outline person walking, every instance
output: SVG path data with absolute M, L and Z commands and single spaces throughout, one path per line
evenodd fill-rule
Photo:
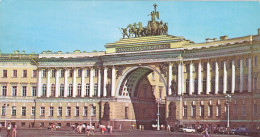
M 17 125 L 14 125 L 12 129 L 12 137 L 16 137 L 17 133 Z
M 11 137 L 11 127 L 10 123 L 8 123 L 7 130 L 7 137 Z
M 203 137 L 210 137 L 209 133 L 208 132 L 208 126 L 206 124 L 205 130 L 200 133 L 203 134 Z

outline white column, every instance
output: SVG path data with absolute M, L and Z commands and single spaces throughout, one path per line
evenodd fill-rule
M 206 80 L 207 87 L 206 90 L 206 94 L 209 94 L 211 90 L 211 84 L 210 80 L 211 82 L 210 69 L 210 63 L 208 60 L 207 65 L 207 80 L 206 78 L 207 82 Z
M 98 71 L 98 97 L 102 96 L 101 95 L 101 68 L 99 68 Z
M 59 68 L 56 68 L 56 72 L 55 75 L 56 73 L 55 80 L 55 97 L 58 97 L 59 95 Z
M 202 90 L 202 85 L 201 72 L 201 62 L 199 62 L 198 67 L 198 94 L 201 94 Z
M 116 89 L 115 84 L 116 73 L 115 66 L 113 66 L 112 69 L 112 79 L 111 92 L 111 96 L 114 97 L 115 95 L 115 87 Z
M 73 96 L 71 97 L 76 97 L 77 93 L 77 89 L 76 78 L 76 70 L 78 69 L 74 68 L 73 69 Z
M 215 70 L 215 94 L 218 94 L 219 90 L 219 68 L 218 63 L 216 60 L 215 67 L 216 67 Z
M 193 64 L 191 61 L 190 66 L 190 70 L 189 74 L 190 72 L 189 86 L 189 95 L 193 95 L 192 94 L 194 91 L 194 86 L 193 73 Z
M 89 97 L 93 97 L 94 93 L 94 87 L 93 78 L 93 74 L 94 70 L 92 66 L 90 69 L 90 90 Z
M 168 95 L 172 95 L 171 87 L 172 75 L 172 64 L 173 63 L 169 62 L 169 65 L 168 70 L 169 68 L 168 73 L 168 79 L 169 77 L 168 82 Z
M 252 78 L 251 73 L 251 68 L 252 70 L 251 65 L 251 57 L 249 57 L 248 60 L 248 92 L 251 92 L 252 89 L 251 76 Z
M 227 88 L 227 72 L 226 61 L 224 61 L 223 72 L 223 93 L 226 94 Z
M 243 59 L 244 58 L 240 59 L 240 92 L 243 92 Z
M 235 91 L 235 60 L 232 60 L 232 86 L 231 93 L 234 93 Z
M 49 97 L 51 92 L 50 88 L 51 90 L 50 79 L 51 71 L 50 73 L 51 69 L 49 67 L 47 70 L 47 92 L 46 97 Z
M 38 95 L 36 96 L 41 97 L 42 94 L 41 90 L 42 92 L 42 85 L 41 81 L 42 73 L 42 69 L 40 68 L 38 68 Z
M 86 92 L 85 91 L 86 84 L 85 83 L 85 68 L 82 68 L 81 73 L 81 87 L 82 85 L 81 90 L 81 97 L 84 97 Z
M 183 61 L 182 64 L 182 80 L 181 84 L 182 90 L 182 95 L 184 93 L 186 89 L 185 88 L 185 84 L 184 73 L 184 69 L 185 65 Z
M 104 77 L 103 90 L 103 97 L 106 97 L 107 95 L 107 91 L 106 87 L 107 83 L 107 68 L 105 65 L 104 70 Z
M 179 62 L 178 67 L 178 95 L 181 95 L 182 91 L 181 85 L 182 79 L 181 81 L 182 78 L 181 77 L 182 71 L 181 62 Z
M 68 82 L 67 84 L 68 78 L 68 68 L 65 68 L 64 71 L 64 97 L 67 97 L 68 95 Z

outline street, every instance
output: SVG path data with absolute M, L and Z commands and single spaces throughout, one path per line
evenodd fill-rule
M 103 135 L 100 134 L 100 132 L 96 132 L 94 136 L 95 137 L 99 136 L 114 137 L 202 137 L 202 134 L 194 133 L 183 133 L 177 132 L 157 131 L 147 130 L 143 131 L 136 130 L 134 131 L 115 131 L 112 133 L 106 133 Z M 87 134 L 85 133 L 81 133 L 81 134 L 74 132 L 67 131 L 63 130 L 53 131 L 42 129 L 43 130 L 31 129 L 25 129 L 23 130 L 18 130 L 17 135 L 17 137 L 66 137 L 81 136 L 79 137 L 87 136 Z M 231 137 L 229 136 L 236 137 L 242 137 L 244 136 L 234 135 L 221 135 L 211 134 L 211 137 Z M 6 130 L 2 130 L 0 133 L 0 137 L 6 137 L 7 133 Z

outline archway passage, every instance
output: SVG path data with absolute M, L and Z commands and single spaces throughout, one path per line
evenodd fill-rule
M 150 129 L 152 128 L 152 124 L 156 124 L 157 118 L 157 104 L 156 100 L 160 100 L 158 99 L 161 98 L 160 107 L 160 118 L 161 124 L 164 124 L 165 120 L 165 104 L 166 88 L 165 86 L 166 84 L 162 76 L 158 71 L 151 67 L 134 67 L 129 71 L 125 73 L 120 81 L 120 86 L 118 89 L 118 94 L 117 94 L 119 98 L 123 98 L 131 100 L 132 110 L 129 111 L 133 112 L 133 116 L 134 115 L 132 120 L 135 120 L 137 128 L 141 128 L 140 124 L 141 125 L 142 125 L 144 129 Z

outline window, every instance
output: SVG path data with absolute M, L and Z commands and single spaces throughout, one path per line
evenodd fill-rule
M 256 116 L 257 116 L 257 104 L 253 104 L 253 115 Z
M 1 115 L 4 116 L 6 115 L 6 107 L 4 106 L 2 106 L 2 111 Z
M 239 91 L 240 87 L 240 76 L 236 76 L 236 82 L 235 80 L 236 84 L 235 91 Z
M 185 72 L 189 72 L 190 70 L 190 64 L 185 64 Z
M 90 75 L 90 71 L 89 67 L 86 71 L 86 77 L 89 77 Z
M 53 117 L 54 109 L 55 108 L 51 107 L 49 109 L 49 116 L 52 117 Z
M 224 67 L 224 61 L 221 61 L 220 64 L 220 69 L 222 70 Z
M 216 115 L 217 117 L 221 117 L 221 105 L 217 105 L 216 108 Z
M 55 84 L 52 84 L 51 87 L 51 96 L 55 96 Z
M 14 105 L 12 108 L 12 116 L 16 116 L 16 107 Z
M 80 98 L 81 94 L 81 84 L 78 84 L 77 89 L 77 96 L 79 96 Z
M 215 70 L 216 68 L 216 62 L 212 62 L 211 67 L 212 70 Z
M 232 67 L 232 60 L 228 60 L 230 61 L 227 63 L 229 63 L 228 68 L 231 69 Z
M 17 86 L 12 86 L 12 96 L 15 96 L 13 97 L 17 96 Z
M 35 107 L 31 107 L 31 115 L 34 116 L 35 116 Z
M 26 107 L 22 107 L 22 116 L 26 116 Z
M 78 77 L 81 77 L 82 75 L 82 70 L 80 69 L 78 69 Z
M 23 70 L 23 77 L 27 77 L 27 70 Z
M 60 72 L 61 76 L 60 74 L 60 77 L 64 77 L 64 69 L 61 69 Z
M 125 107 L 125 119 L 128 119 L 128 114 L 129 108 L 127 107 Z
M 7 76 L 7 70 L 3 70 L 3 77 L 6 78 Z
M 198 71 L 198 63 L 195 63 L 194 66 L 195 73 L 196 72 Z
M 206 83 L 206 78 L 203 78 L 203 93 L 206 94 L 206 86 L 207 88 Z
M 36 86 L 32 86 L 32 96 L 36 96 L 37 94 L 37 87 Z
M 212 77 L 211 82 L 211 93 L 213 94 L 215 91 L 215 77 Z
M 85 116 L 86 117 L 88 113 L 88 107 L 86 106 L 84 106 L 83 111 L 83 116 Z
M 52 71 L 51 69 L 51 77 L 55 77 L 56 72 L 55 72 L 54 68 Z
M 186 92 L 184 93 L 188 94 L 189 92 L 189 79 L 186 79 L 186 85 L 185 83 L 186 87 Z
M 98 75 L 98 69 L 95 69 L 94 74 L 95 77 L 99 76 Z
M 202 68 L 203 66 L 203 71 L 206 71 L 207 69 L 207 62 L 204 62 Z
M 87 82 L 86 87 L 86 96 L 89 96 L 90 88 L 89 84 Z
M 46 96 L 46 84 L 43 84 L 42 89 L 42 96 Z
M 98 86 L 96 82 L 94 85 L 94 96 L 97 96 L 97 91 L 98 93 L 97 89 L 98 91 Z
M 253 86 L 254 90 L 258 89 L 257 88 L 257 84 L 258 86 L 257 81 L 257 77 L 254 77 L 253 82 L 254 85 Z
M 67 107 L 66 116 L 71 116 L 71 107 Z
M 247 90 L 248 88 L 248 75 L 246 75 L 245 78 L 244 82 L 245 82 L 244 90 Z
M 96 116 L 96 106 L 92 106 L 92 110 L 91 113 L 92 111 L 91 115 L 92 117 Z
M 249 63 L 249 59 L 247 57 L 245 60 L 245 67 L 248 67 Z
M 71 68 L 69 71 L 69 77 L 73 77 L 73 70 Z
M 79 117 L 79 107 L 75 107 L 75 116 L 78 117 Z
M 203 117 L 204 117 L 204 105 L 201 105 L 200 108 L 200 116 Z
M 246 107 L 243 103 L 242 108 L 242 116 L 246 116 Z
M 7 86 L 2 86 L 2 96 L 7 96 Z
M 46 77 L 46 69 L 43 69 L 42 72 L 42 76 L 45 77 Z
M 33 76 L 34 78 L 37 77 L 37 70 L 33 70 Z
M 257 66 L 257 56 L 255 56 L 254 59 L 254 66 Z
M 198 79 L 196 78 L 194 82 L 194 93 L 198 94 Z
M 21 126 L 24 127 L 25 127 L 25 122 L 21 122 Z
M 23 97 L 27 96 L 27 86 L 22 86 L 22 96 L 25 96 Z
M 73 85 L 71 84 L 69 84 L 69 95 L 67 96 L 72 97 L 73 95 Z
M 192 117 L 196 117 L 196 107 L 197 106 L 193 105 L 191 107 L 191 115 Z
M 227 88 L 227 92 L 228 90 L 230 94 L 230 92 L 232 87 L 232 78 L 230 77 L 228 77 L 227 83 L 228 81 Z
M 223 93 L 223 77 L 220 77 L 219 80 L 219 89 L 220 93 Z
M 64 85 L 62 83 L 60 86 L 60 95 L 61 97 L 64 96 Z
M 237 63 L 236 67 L 239 68 L 240 68 L 240 59 L 237 59 Z
M 210 105 L 208 107 L 208 116 L 211 117 L 213 116 L 213 107 L 214 106 Z
M 17 77 L 17 70 L 13 70 L 13 77 Z
M 57 116 L 62 116 L 62 107 L 58 107 L 58 112 Z
M 45 107 L 40 107 L 40 116 L 45 116 Z
M 187 105 L 184 105 L 183 108 L 183 117 L 187 117 Z

